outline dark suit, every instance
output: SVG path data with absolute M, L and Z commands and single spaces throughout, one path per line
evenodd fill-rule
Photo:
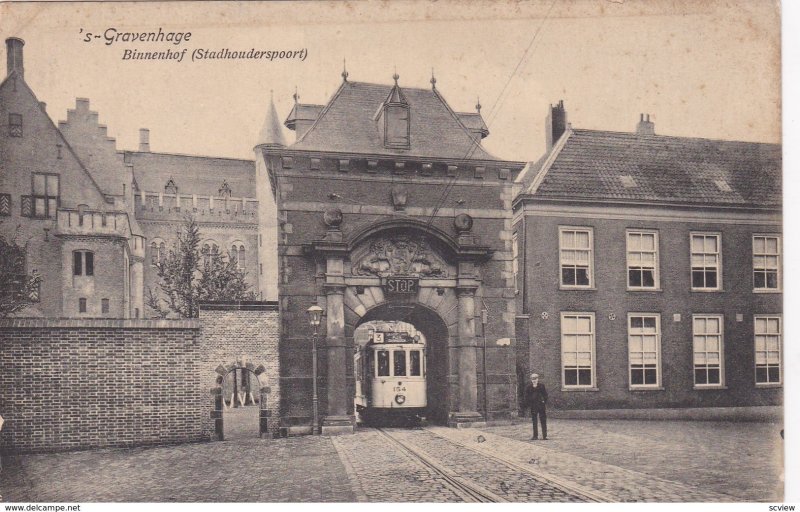
M 546 406 L 548 395 L 545 386 L 540 381 L 535 388 L 529 381 L 525 389 L 525 400 L 524 404 L 526 408 L 530 408 L 533 427 L 533 437 L 538 439 L 538 425 L 537 416 L 541 422 L 543 438 L 547 439 L 547 429 Z

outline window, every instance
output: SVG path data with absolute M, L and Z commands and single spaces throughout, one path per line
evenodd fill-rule
M 151 242 L 150 247 L 151 261 L 151 265 L 155 266 L 162 262 L 166 259 L 167 255 L 166 250 L 166 246 L 164 241 L 160 239 L 156 239 Z
M 753 264 L 754 290 L 778 290 L 780 286 L 780 236 L 774 235 L 755 235 L 753 238 Z
M 593 283 L 592 270 L 592 243 L 592 230 L 585 228 L 560 228 L 560 252 L 561 286 L 566 287 L 591 287 Z
M 406 371 L 407 363 L 406 352 L 402 350 L 397 350 L 393 352 L 394 360 L 394 376 L 406 376 Z
M 627 253 L 628 289 L 658 289 L 659 282 L 658 236 L 657 232 L 627 231 Z
M 410 145 L 410 113 L 408 105 L 389 105 L 385 107 L 385 146 L 392 147 L 408 148 Z
M 101 309 L 102 313 L 106 314 L 109 313 L 110 307 L 109 299 L 107 298 L 102 298 L 101 301 Z
M 231 260 L 236 264 L 237 269 L 244 271 L 246 262 L 245 257 L 245 249 L 244 245 L 240 242 L 234 242 L 231 248 L 230 255 Z
M 781 345 L 782 335 L 781 316 L 756 316 L 754 320 L 755 342 L 755 362 L 756 384 L 781 384 Z
M 695 387 L 714 386 L 722 386 L 724 382 L 723 369 L 723 319 L 722 315 L 706 316 L 693 316 L 693 341 L 694 363 L 694 381 Z
M 211 265 L 216 259 L 219 253 L 219 246 L 214 240 L 210 240 L 203 243 L 201 253 L 203 256 L 203 265 L 207 267 Z
M 630 387 L 658 387 L 660 383 L 660 316 L 655 314 L 630 314 L 628 318 L 628 335 L 630 378 Z
M 88 276 L 93 276 L 93 253 L 89 251 L 73 251 L 73 276 L 79 276 L 83 275 Z
M 9 137 L 22 137 L 23 135 L 22 115 L 10 113 L 8 117 L 9 129 Z
M 594 340 L 595 334 L 593 313 L 561 313 L 561 337 L 563 384 L 565 388 L 574 387 L 594 387 Z
M 377 376 L 389 376 L 389 351 L 385 350 L 378 350 L 377 353 Z
M 79 298 L 79 313 L 86 313 L 87 311 L 87 299 L 85 298 Z
M 518 290 L 518 276 L 519 264 L 518 260 L 519 256 L 519 245 L 518 234 L 515 230 L 512 235 L 512 271 L 515 291 Z
M 421 351 L 417 350 L 413 350 L 409 352 L 410 356 L 410 371 L 409 376 L 421 376 Z
M 692 289 L 701 290 L 717 290 L 721 289 L 720 260 L 720 234 L 698 233 L 691 233 L 691 261 Z
M 44 174 L 34 173 L 32 176 L 32 186 L 33 216 L 40 218 L 55 218 L 57 208 L 59 201 L 59 176 L 52 174 Z

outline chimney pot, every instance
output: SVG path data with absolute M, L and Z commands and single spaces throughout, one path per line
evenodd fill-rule
M 139 152 L 150 152 L 149 141 L 149 129 L 145 128 L 141 128 L 139 131 L 140 136 L 139 139 Z
M 654 123 L 650 121 L 650 114 L 640 114 L 640 120 L 636 128 L 636 134 L 641 135 L 655 135 Z
M 10 37 L 6 39 L 7 53 L 7 74 L 10 75 L 13 71 L 17 71 L 20 76 L 24 79 L 23 52 L 24 40 L 14 37 Z

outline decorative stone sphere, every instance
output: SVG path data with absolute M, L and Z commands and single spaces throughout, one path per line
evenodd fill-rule
M 343 220 L 343 215 L 341 210 L 337 208 L 330 208 L 325 211 L 323 216 L 324 224 L 330 228 L 338 228 L 341 224 Z
M 457 215 L 454 219 L 454 226 L 457 232 L 461 233 L 466 232 L 471 230 L 473 225 L 473 218 L 469 215 L 465 213 L 462 213 Z

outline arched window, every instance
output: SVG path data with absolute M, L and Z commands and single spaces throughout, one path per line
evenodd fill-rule
M 246 267 L 245 266 L 246 261 L 245 258 L 245 247 L 243 243 L 239 241 L 237 241 L 232 244 L 230 255 L 231 261 L 235 262 L 238 269 L 244 271 Z
M 211 265 L 213 261 L 215 261 L 219 254 L 219 246 L 217 242 L 213 240 L 207 240 L 202 243 L 201 248 L 201 252 L 203 260 L 203 265 L 207 267 Z
M 167 257 L 166 246 L 165 242 L 161 238 L 153 239 L 150 245 L 150 257 L 151 265 L 155 266 L 159 263 L 164 261 Z

